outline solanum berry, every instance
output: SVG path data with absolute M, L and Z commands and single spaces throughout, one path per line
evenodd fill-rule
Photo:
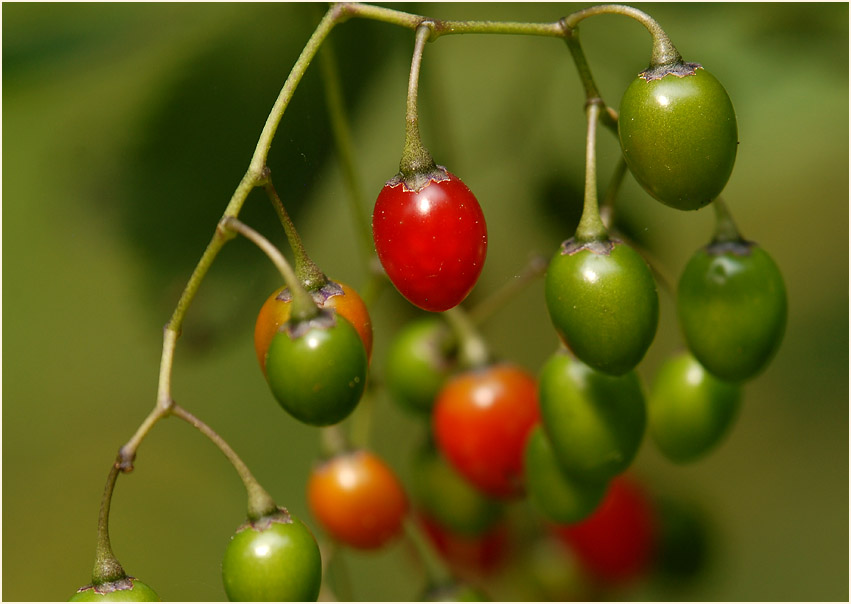
M 378 549 L 400 534 L 408 509 L 408 499 L 400 482 L 391 468 L 375 454 L 364 450 L 341 453 L 319 464 L 312 470 L 307 487 L 308 502 L 313 515 L 325 530 L 335 539 L 347 545 L 361 549 Z
M 456 365 L 457 342 L 448 325 L 439 318 L 429 317 L 414 321 L 403 327 L 395 337 L 388 350 L 385 371 L 385 382 L 393 399 L 405 408 L 423 414 L 431 413 L 435 398 Z
M 438 168 L 422 187 L 415 190 L 409 189 L 401 175 L 387 182 L 377 198 L 372 219 L 372 226 L 376 252 L 389 278 L 402 295 L 415 305 L 427 311 L 444 311 L 459 304 L 473 288 L 484 266 L 487 248 L 487 230 L 483 212 L 475 196 L 459 178 L 442 168 Z
M 311 320 L 286 323 L 271 341 L 266 359 L 267 381 L 276 399 L 283 408 L 298 420 L 311 425 L 322 426 L 338 423 L 350 414 L 361 398 L 367 377 L 367 355 L 361 339 L 353 326 L 346 319 L 332 311 L 325 310 Z
M 492 527 L 502 516 L 503 507 L 500 502 L 487 496 L 474 487 L 453 468 L 433 446 L 427 445 L 418 451 L 413 461 L 412 472 L 412 491 L 418 508 L 456 534 L 473 536 L 482 534 Z
M 714 448 L 727 433 L 739 409 L 741 398 L 741 387 L 737 384 L 721 381 L 705 370 L 692 355 L 686 352 L 668 360 L 658 370 L 650 393 L 648 406 L 650 433 L 657 446 L 665 456 L 675 462 L 684 463 L 700 458 Z
M 119 580 L 95 585 L 90 585 L 80 588 L 75 595 L 71 597 L 69 601 L 76 602 L 127 602 L 162 601 L 155 591 L 146 584 L 133 577 L 127 576 Z
M 555 533 L 569 545 L 576 555 L 581 565 L 596 579 L 608 583 L 622 583 L 638 578 L 649 569 L 653 559 L 657 531 L 655 514 L 651 503 L 644 491 L 633 479 L 621 476 L 613 480 L 607 493 L 597 510 L 584 521 L 570 525 L 559 525 L 554 528 Z
M 604 481 L 622 472 L 630 465 L 640 446 L 646 426 L 646 410 L 644 397 L 639 379 L 634 371 L 617 377 L 597 372 L 565 352 L 558 352 L 548 360 L 541 372 L 539 380 L 539 393 L 542 423 L 560 466 L 573 475 L 592 481 Z
M 658 322 L 658 299 L 655 283 L 649 268 L 641 256 L 630 247 L 618 241 L 609 240 L 584 243 L 571 239 L 564 242 L 551 261 L 546 274 L 545 289 L 546 304 L 553 324 L 563 341 L 581 361 L 597 370 L 614 375 L 621 375 L 633 369 L 643 358 L 655 335 Z
M 240 527 L 230 540 L 222 562 L 222 573 L 226 594 L 231 601 L 317 601 L 322 577 L 322 568 L 319 548 L 310 530 L 298 519 L 282 508 L 277 515 L 268 516 L 254 522 L 247 522 Z
M 523 452 L 527 437 L 539 418 L 536 381 L 527 371 L 511 364 L 497 364 L 468 371 L 451 378 L 438 395 L 433 412 L 433 430 L 438 447 L 459 473 L 483 492 L 496 497 L 509 498 L 523 494 Z
M 758 244 L 742 241 L 729 241 L 711 244 L 697 251 L 689 261 L 680 279 L 677 294 L 677 309 L 680 325 L 689 349 L 705 368 L 720 379 L 728 381 L 744 381 L 752 378 L 764 370 L 778 349 L 785 331 L 787 315 L 787 296 L 782 274 L 770 256 Z
M 620 105 L 618 128 L 623 155 L 633 175 L 647 192 L 662 203 L 681 210 L 696 210 L 710 203 L 722 192 L 730 176 L 735 162 L 738 142 L 736 116 L 728 94 L 716 78 L 696 63 L 679 63 L 647 70 L 632 82 L 625 92 Z
M 548 438 L 541 427 L 537 426 L 531 434 L 527 442 L 525 452 L 525 472 L 527 488 L 533 504 L 548 520 L 559 523 L 575 523 L 585 518 L 594 511 L 602 499 L 608 486 L 608 480 L 589 480 L 572 476 L 561 468 Z
M 309 291 L 317 305 L 321 308 L 334 310 L 349 321 L 355 328 L 362 341 L 369 360 L 372 350 L 373 334 L 370 316 L 364 302 L 355 290 L 345 284 L 328 280 L 322 287 Z M 272 293 L 260 309 L 255 325 L 254 338 L 255 351 L 261 368 L 265 375 L 266 357 L 270 343 L 279 330 L 290 318 L 292 298 L 288 288 L 284 286 Z

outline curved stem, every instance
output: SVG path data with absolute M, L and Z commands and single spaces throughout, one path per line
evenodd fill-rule
M 115 556 L 111 547 L 109 532 L 109 515 L 112 496 L 117 478 L 121 470 L 120 464 L 117 460 L 111 467 L 102 498 L 98 520 L 97 541 L 95 562 L 92 575 L 92 585 L 98 585 L 123 579 L 126 575 L 125 571 Z
M 585 187 L 583 212 L 574 238 L 580 242 L 589 242 L 607 239 L 607 230 L 600 217 L 598 208 L 596 162 L 596 129 L 601 105 L 592 102 L 586 106 L 587 126 Z
M 257 144 L 248 171 L 259 175 L 263 171 L 271 144 L 282 117 L 296 89 L 308 67 L 323 42 L 337 23 L 346 18 L 345 5 L 335 4 L 327 11 L 300 54 L 275 102 L 262 131 Z
M 245 487 L 248 497 L 248 517 L 252 522 L 269 515 L 277 513 L 278 508 L 271 496 L 259 483 L 241 459 L 224 439 L 205 423 L 175 403 L 172 411 L 173 415 L 189 423 L 210 439 L 222 452 L 237 472 Z
M 652 37 L 651 66 L 665 65 L 682 61 L 681 56 L 667 35 L 658 23 L 646 13 L 634 7 L 616 4 L 606 4 L 591 7 L 578 11 L 563 19 L 562 22 L 567 30 L 575 29 L 581 21 L 589 17 L 604 14 L 610 14 L 626 16 L 638 21 L 646 28 Z
M 276 212 L 283 227 L 289 244 L 294 254 L 295 264 L 295 274 L 304 288 L 310 291 L 320 288 L 327 283 L 327 277 L 312 260 L 307 253 L 302 241 L 273 184 L 270 175 L 263 186 Z
M 400 172 L 405 177 L 409 177 L 436 169 L 435 163 L 431 155 L 422 143 L 419 130 L 417 105 L 419 77 L 422 57 L 424 47 L 432 32 L 432 22 L 425 21 L 416 28 L 415 45 L 410 72 L 406 106 L 406 139 L 400 166 Z
M 312 297 L 307 292 L 283 255 L 268 239 L 247 225 L 233 217 L 228 217 L 222 221 L 223 228 L 231 229 L 247 238 L 264 252 L 280 272 L 286 283 L 292 297 L 292 308 L 291 313 L 292 321 L 301 321 L 308 320 L 316 316 L 319 310 Z

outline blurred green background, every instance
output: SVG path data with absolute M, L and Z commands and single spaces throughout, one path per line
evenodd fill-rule
M 65 600 L 90 577 L 99 500 L 110 462 L 154 403 L 163 326 L 247 164 L 268 109 L 323 9 L 311 4 L 3 4 L 3 600 Z M 713 556 L 708 573 L 671 594 L 648 584 L 617 595 L 626 599 L 769 600 L 847 600 L 849 595 L 848 340 L 848 4 L 677 4 L 640 5 L 663 25 L 687 61 L 699 61 L 725 84 L 738 114 L 741 141 L 737 164 L 725 194 L 743 233 L 769 250 L 786 277 L 791 313 L 784 343 L 770 369 L 746 387 L 746 404 L 728 441 L 705 460 L 683 468 L 668 463 L 645 440 L 634 471 L 651 489 L 695 501 L 712 525 Z M 490 223 L 490 254 L 472 302 L 511 280 L 532 253 L 549 255 L 570 233 L 585 156 L 581 85 L 564 44 L 550 38 L 449 36 L 426 48 L 421 87 L 421 126 L 425 144 L 476 192 Z M 278 501 L 313 525 L 305 503 L 304 483 L 318 447 L 316 430 L 297 424 L 280 410 L 267 390 L 252 349 L 254 315 L 277 283 L 274 268 L 244 240 L 227 245 L 198 294 L 177 348 L 173 385 L 175 399 L 221 432 Z M 239 480 L 217 450 L 184 423 L 172 419 L 159 424 L 140 449 L 135 472 L 118 480 L 111 522 L 113 546 L 123 565 L 169 600 L 223 600 L 219 564 L 228 538 L 244 517 L 245 501 Z M 358 287 L 368 280 L 330 131 L 318 69 L 312 65 L 281 125 L 268 160 L 277 185 L 312 255 L 328 274 Z M 393 26 L 354 20 L 333 32 L 367 214 L 374 195 L 398 167 L 412 34 Z M 660 206 L 628 178 L 617 206 L 628 230 L 646 247 L 663 276 L 673 283 L 693 251 L 711 236 L 712 212 L 682 213 Z M 612 106 L 649 58 L 649 37 L 639 25 L 625 18 L 601 17 L 582 23 L 582 40 L 602 93 Z M 495 314 L 484 329 L 493 350 L 535 372 L 556 347 L 539 280 Z M 401 542 L 378 554 L 345 554 L 354 598 L 378 601 L 416 598 L 423 578 Z M 373 403 L 370 443 L 404 476 L 419 424 L 380 394 Z M 553 21 L 587 4 L 478 4 L 394 5 L 438 18 Z M 388 287 L 373 305 L 376 372 L 394 330 L 416 313 Z M 661 289 L 660 333 L 640 369 L 645 379 L 680 343 L 670 294 Z M 242 217 L 283 246 L 285 241 L 267 201 L 258 192 L 250 197 Z M 607 179 L 619 150 L 613 136 L 600 134 L 601 174 Z

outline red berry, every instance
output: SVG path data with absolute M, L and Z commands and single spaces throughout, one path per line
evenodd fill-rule
M 523 464 L 524 450 L 528 436 L 539 420 L 536 383 L 534 378 L 524 370 L 513 365 L 499 364 L 462 373 L 446 383 L 436 400 L 433 415 L 433 427 L 437 445 L 456 470 L 472 484 L 483 492 L 495 497 L 509 498 L 523 494 Z
M 570 546 L 583 566 L 597 579 L 610 583 L 621 583 L 637 578 L 647 570 L 653 555 L 655 536 L 655 522 L 651 505 L 644 491 L 630 479 L 620 476 L 613 480 L 600 506 L 590 517 L 580 523 L 555 527 L 555 533 Z
M 487 231 L 483 212 L 475 197 L 462 181 L 442 168 L 445 178 L 429 180 L 426 185 L 416 191 L 410 190 L 399 178 L 389 181 L 379 194 L 374 209 L 372 227 L 377 254 L 389 278 L 403 296 L 422 309 L 435 312 L 444 311 L 459 304 L 473 288 L 483 268 L 487 247 Z

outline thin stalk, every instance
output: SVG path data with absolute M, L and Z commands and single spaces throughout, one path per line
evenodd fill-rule
M 648 31 L 652 37 L 651 66 L 665 65 L 682 61 L 681 56 L 667 35 L 658 23 L 646 13 L 634 7 L 616 4 L 607 4 L 590 7 L 573 13 L 561 21 L 568 31 L 576 28 L 581 21 L 592 16 L 608 14 L 627 16 L 641 23 Z
M 450 324 L 459 344 L 458 358 L 462 367 L 469 368 L 481 367 L 487 364 L 490 359 L 490 354 L 486 342 L 476 330 L 472 321 L 459 305 L 442 313 Z
M 415 44 L 410 71 L 406 107 L 406 133 L 405 144 L 400 165 L 400 173 L 407 179 L 436 169 L 435 163 L 431 155 L 422 143 L 419 129 L 417 104 L 419 76 L 423 51 L 425 45 L 432 33 L 432 24 L 426 20 L 416 28 Z
M 605 240 L 607 236 L 607 230 L 601 219 L 598 207 L 596 157 L 596 133 L 600 107 L 597 103 L 589 103 L 586 108 L 587 124 L 585 188 L 583 212 L 574 238 L 579 242 L 587 242 Z
M 92 575 L 92 584 L 97 585 L 120 580 L 127 576 L 125 571 L 115 556 L 111 547 L 109 532 L 109 514 L 112 497 L 117 478 L 121 470 L 119 462 L 114 462 L 110 470 L 101 502 L 98 520 L 97 541 L 95 562 Z
M 339 425 L 332 425 L 320 429 L 320 450 L 321 456 L 325 459 L 330 459 L 346 451 L 350 448 L 345 434 Z
M 735 223 L 731 213 L 727 205 L 723 202 L 721 198 L 717 198 L 712 204 L 715 211 L 716 223 L 712 243 L 715 244 L 720 243 L 739 242 L 744 241 Z
M 263 251 L 276 267 L 281 274 L 292 296 L 291 320 L 296 322 L 308 320 L 316 316 L 319 311 L 318 307 L 311 296 L 302 285 L 296 274 L 283 255 L 271 242 L 258 232 L 235 218 L 229 217 L 223 220 L 223 228 L 231 229 L 248 239 Z
M 248 504 L 247 508 L 248 519 L 253 522 L 278 512 L 278 508 L 274 501 L 267 491 L 260 485 L 247 466 L 224 439 L 205 423 L 175 403 L 172 410 L 172 414 L 192 425 L 211 440 L 222 452 L 237 472 L 245 487 L 248 497 Z
M 253 173 L 259 176 L 265 168 L 268 154 L 272 141 L 285 111 L 296 89 L 308 67 L 321 46 L 335 25 L 346 18 L 345 5 L 335 4 L 327 11 L 300 54 L 274 104 L 262 131 L 255 149 L 249 168 L 249 173 Z
M 406 537 L 413 546 L 423 564 L 426 573 L 427 583 L 435 585 L 441 585 L 451 581 L 451 574 L 443 563 L 437 556 L 420 529 L 409 516 L 404 523 L 404 529 Z
M 264 185 L 264 189 L 274 208 L 284 229 L 289 244 L 294 254 L 296 276 L 305 289 L 311 291 L 319 288 L 327 283 L 327 277 L 312 260 L 307 253 L 302 241 L 274 186 L 270 176 L 268 176 Z
M 546 23 L 530 23 L 469 20 L 438 20 L 373 5 L 352 3 L 341 5 L 341 10 L 348 16 L 370 19 L 416 30 L 425 21 L 431 21 L 434 25 L 434 39 L 443 35 L 462 34 L 494 34 L 529 35 L 551 37 L 563 37 L 563 28 L 560 22 Z
M 359 248 L 365 265 L 368 269 L 374 253 L 371 226 L 368 219 L 369 211 L 362 192 L 362 186 L 355 165 L 355 153 L 345 107 L 338 66 L 331 41 L 327 41 L 319 56 L 325 92 L 325 98 L 336 148 L 338 152 L 350 203 L 350 211 L 355 223 L 360 243 Z
M 617 135 L 617 113 L 612 109 L 606 106 L 594 80 L 590 67 L 579 39 L 579 31 L 575 28 L 565 28 L 565 40 L 572 57 L 585 91 L 586 103 L 595 103 L 600 105 L 602 109 L 601 117 L 603 124 Z

